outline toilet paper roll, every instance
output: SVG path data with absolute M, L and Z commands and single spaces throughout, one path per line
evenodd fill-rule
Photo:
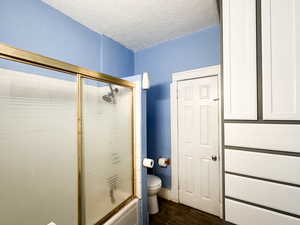
M 143 161 L 143 166 L 147 168 L 153 168 L 154 164 L 154 160 L 148 158 L 144 158 Z
M 51 222 L 47 225 L 57 225 L 53 222 Z
M 168 158 L 159 158 L 158 161 L 158 165 L 161 167 L 167 167 L 169 163 L 168 164 L 169 160 Z

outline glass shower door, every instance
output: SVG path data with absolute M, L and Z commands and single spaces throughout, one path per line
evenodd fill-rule
M 4 60 L 0 60 L 0 181 L 0 225 L 46 225 L 52 222 L 58 225 L 76 225 L 78 213 L 77 203 L 77 160 L 76 115 L 76 85 L 75 78 L 70 75 Z
M 90 225 L 101 224 L 134 198 L 134 154 L 133 115 L 133 96 L 134 84 L 52 59 L 6 46 L 0 46 L 0 75 L 0 225 Z M 92 80 L 85 77 L 97 79 L 110 80 L 118 85 Z
M 83 146 L 84 158 L 84 186 L 85 208 L 85 225 L 93 225 L 103 220 L 115 209 L 133 196 L 133 130 L 132 99 L 132 89 L 88 79 L 84 79 L 83 86 Z

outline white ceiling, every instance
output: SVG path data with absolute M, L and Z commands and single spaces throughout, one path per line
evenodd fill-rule
M 217 5 L 216 0 L 41 0 L 77 21 L 95 31 L 111 38 L 129 48 L 135 51 L 150 47 L 154 45 L 186 35 L 218 23 Z

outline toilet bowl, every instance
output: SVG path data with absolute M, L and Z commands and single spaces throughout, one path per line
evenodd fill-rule
M 162 182 L 160 178 L 156 176 L 152 175 L 147 175 L 147 182 L 148 200 L 148 208 L 149 214 L 155 214 L 159 212 L 159 208 L 157 199 L 157 195 L 161 188 Z

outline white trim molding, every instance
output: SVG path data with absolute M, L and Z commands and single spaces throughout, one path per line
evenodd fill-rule
M 172 74 L 172 83 L 176 83 L 176 82 L 189 79 L 193 79 L 203 77 L 211 76 L 220 74 L 220 65 L 216 65 L 214 66 L 204 67 L 202 68 L 191 70 L 186 71 L 178 72 Z
M 135 182 L 136 188 L 136 195 L 140 200 L 142 197 L 142 167 L 141 163 L 142 143 L 142 124 L 141 126 L 142 120 L 141 116 L 142 110 L 141 90 L 142 92 L 141 85 L 141 81 L 135 81 L 136 86 L 135 91 L 135 106 L 136 104 L 135 113 L 135 122 L 136 120 L 135 127 L 136 146 L 135 157 L 135 164 L 136 172 L 135 170 L 136 180 L 136 184 Z
M 162 190 L 160 194 L 161 197 L 175 202 L 179 202 L 179 180 L 178 151 L 178 132 L 177 109 L 177 82 L 184 80 L 194 79 L 204 77 L 214 76 L 218 75 L 219 89 L 219 95 L 223 94 L 222 93 L 221 86 L 220 65 L 214 65 L 216 66 L 211 66 L 193 70 L 178 72 L 172 74 L 172 83 L 170 84 L 171 108 L 171 159 L 172 164 L 171 169 L 171 179 L 172 185 L 171 189 Z M 222 183 L 222 144 L 222 133 L 221 128 L 222 116 L 221 111 L 222 103 L 220 100 L 219 109 L 219 123 L 220 127 L 219 132 L 220 141 L 219 139 L 220 146 L 219 144 L 220 172 L 220 214 L 222 219 L 222 198 L 223 194 Z
M 134 100 L 136 105 L 134 114 L 136 123 L 135 124 L 135 135 L 136 141 L 135 162 L 135 182 L 134 182 L 136 189 L 136 196 L 138 199 L 142 199 L 142 166 L 141 162 L 142 160 L 141 156 L 142 152 L 142 76 L 140 75 L 132 75 L 134 76 L 123 77 L 123 79 L 133 82 L 136 86 L 134 90 L 134 94 L 135 98 Z
M 164 199 L 173 201 L 172 198 L 172 194 L 171 189 L 163 188 L 162 187 L 158 194 L 158 196 Z

